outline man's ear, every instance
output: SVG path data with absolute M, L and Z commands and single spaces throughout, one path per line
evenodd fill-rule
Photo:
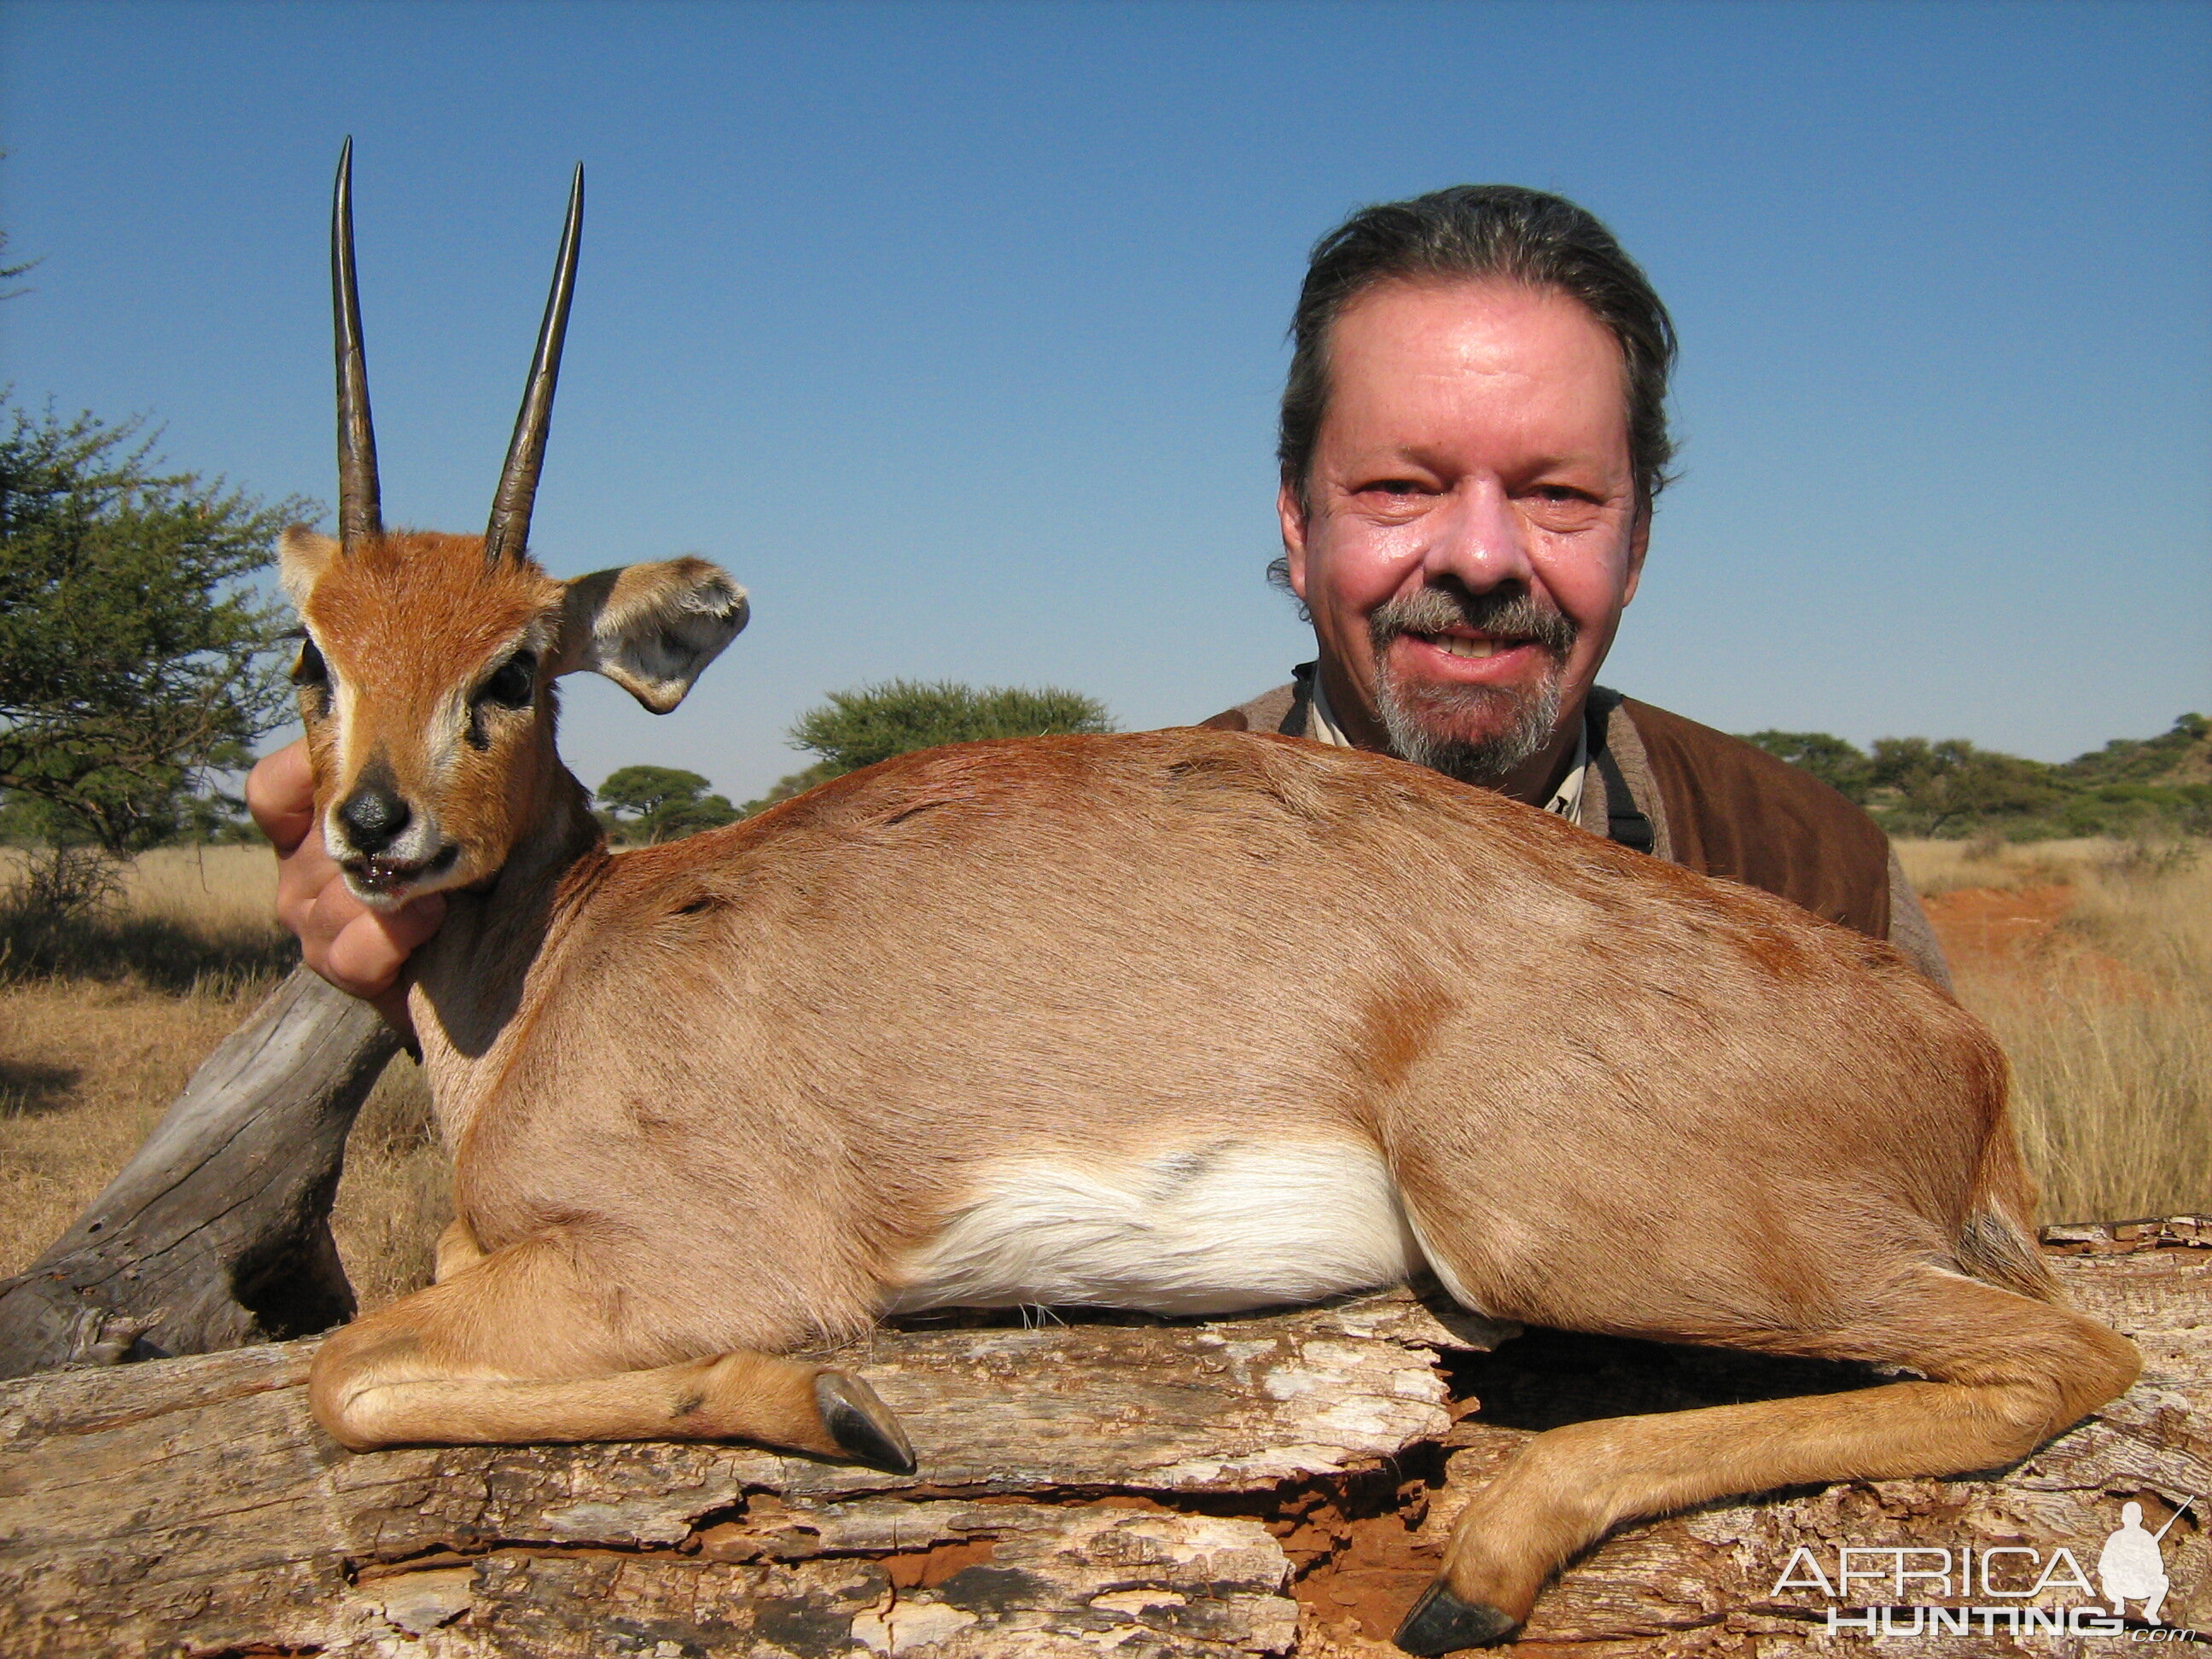
M 1653 509 L 1647 501 L 1640 507 L 1632 529 L 1623 589 L 1622 605 L 1625 608 L 1635 597 L 1647 555 Z
M 295 609 L 304 608 L 307 597 L 319 578 L 341 552 L 340 542 L 317 534 L 302 525 L 287 526 L 279 537 L 279 578 Z
M 652 713 L 666 714 L 681 702 L 699 674 L 745 625 L 750 610 L 744 592 L 717 567 L 700 558 L 690 557 L 600 571 L 566 583 L 556 674 L 591 669 L 621 684 Z
M 1279 487 L 1278 505 L 1279 521 L 1285 552 L 1285 565 L 1291 591 L 1304 605 L 1306 602 L 1306 544 L 1307 515 L 1301 493 L 1290 479 L 1285 478 Z

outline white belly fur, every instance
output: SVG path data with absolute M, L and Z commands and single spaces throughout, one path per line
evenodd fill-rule
M 1378 1149 L 1340 1139 L 1285 1144 L 1219 1139 L 1132 1160 L 1079 1160 L 1068 1155 L 999 1161 L 981 1169 L 966 1201 L 950 1213 L 937 1237 L 898 1263 L 886 1311 L 902 1312 L 941 1306 L 1105 1305 L 1176 1315 L 1208 1315 L 1316 1298 L 1398 1282 L 1421 1265 L 1422 1255 Z

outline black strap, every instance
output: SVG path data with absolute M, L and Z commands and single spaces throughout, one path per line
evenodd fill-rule
M 1607 745 L 1596 748 L 1594 757 L 1605 786 L 1608 814 L 1607 836 L 1613 842 L 1647 854 L 1654 853 L 1656 841 L 1656 828 L 1650 818 L 1637 807 L 1618 762 Z

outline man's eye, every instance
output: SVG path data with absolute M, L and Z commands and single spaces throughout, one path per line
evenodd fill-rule
M 328 684 L 327 665 L 317 645 L 311 638 L 304 641 L 291 674 L 292 683 L 302 686 L 323 686 Z
M 520 708 L 528 706 L 534 687 L 536 660 L 532 653 L 519 651 L 490 676 L 480 690 L 479 698 L 511 708 Z
M 1392 478 L 1377 480 L 1361 485 L 1358 493 L 1382 495 L 1402 497 L 1412 496 L 1430 493 L 1425 486 L 1413 480 Z

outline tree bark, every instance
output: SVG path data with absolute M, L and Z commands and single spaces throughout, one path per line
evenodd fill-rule
M 1289 1651 L 1299 1618 L 1282 1545 L 1257 1515 L 1284 1493 L 1398 1483 L 1393 1461 L 1450 1427 L 1437 1355 L 1498 1334 L 1398 1292 L 1335 1306 L 1206 1325 L 1105 1323 L 879 1331 L 841 1355 L 900 1415 L 922 1462 L 909 1477 L 718 1443 L 338 1449 L 308 1419 L 304 1384 L 313 1340 L 112 1370 L 67 1371 L 0 1385 L 0 1650 L 20 1658 L 258 1651 L 441 1656 L 819 1655 L 896 1650 L 1017 1659 L 1059 1656 L 1254 1656 Z
M 313 1340 L 0 1384 L 0 1651 L 26 1658 L 318 1652 L 333 1659 L 580 1659 L 914 1656 L 914 1659 L 1386 1658 L 1391 1626 L 1438 1567 L 1453 1516 L 1519 1443 L 1557 1423 L 1882 1382 L 1857 1369 L 1534 1330 L 1507 1344 L 1436 1303 L 1398 1292 L 1315 1310 L 1192 1324 L 1118 1323 L 883 1330 L 842 1356 L 902 1416 L 921 1467 L 903 1477 L 722 1443 L 339 1449 L 312 1425 L 302 1397 Z M 1832 1605 L 1791 1561 L 1798 1547 L 1832 1575 L 1838 1549 L 1945 1551 L 2012 1549 L 1996 1578 L 2008 1590 L 2064 1548 L 2088 1577 L 2126 1500 L 2154 1530 L 2212 1482 L 2212 1253 L 2171 1229 L 2078 1239 L 2056 1264 L 2078 1303 L 2142 1346 L 2146 1373 L 2130 1394 L 2015 1467 L 1953 1480 L 1849 1482 L 1727 1503 L 1620 1529 L 1570 1565 L 1540 1599 L 1520 1651 L 1574 1659 L 1780 1659 L 1861 1650 L 1862 1636 L 1828 1634 L 1827 1607 L 1960 1602 L 1930 1584 L 1861 1583 Z M 2008 1629 L 1879 1644 L 1934 1659 L 2089 1659 L 2123 1638 Z M 2191 1510 L 2162 1539 L 2168 1625 L 2212 1628 L 2212 1529 Z M 2048 1612 L 2096 1601 L 2062 1574 L 2043 1590 L 1994 1604 Z
M 52 1367 L 203 1352 L 322 1330 L 350 1316 L 356 1304 L 327 1226 L 348 1130 L 362 1103 L 399 1042 L 369 1006 L 341 994 L 299 968 L 201 1066 L 140 1151 L 58 1242 L 22 1274 L 0 1283 L 0 1376 L 15 1376 Z

